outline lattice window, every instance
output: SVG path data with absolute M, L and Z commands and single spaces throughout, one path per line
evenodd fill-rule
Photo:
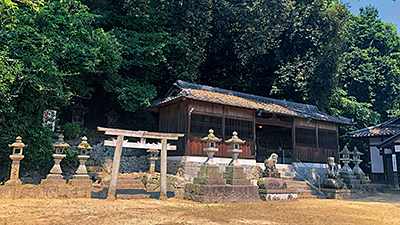
M 297 126 L 295 131 L 296 137 L 296 144 L 300 145 L 311 146 L 316 146 L 316 130 L 312 128 L 298 128 Z
M 336 131 L 319 129 L 318 132 L 318 138 L 319 146 L 320 148 L 324 148 L 337 149 L 337 135 Z
M 230 138 L 231 137 L 233 132 L 236 131 L 238 132 L 238 136 L 239 138 L 248 139 L 253 139 L 254 128 L 253 125 L 253 121 L 248 121 L 225 118 L 225 136 L 226 138 Z
M 215 135 L 221 137 L 222 135 L 222 119 L 221 117 L 217 117 L 198 114 L 192 114 L 191 117 L 191 121 L 190 132 L 193 133 L 200 134 L 205 136 L 209 133 L 209 129 L 213 129 Z

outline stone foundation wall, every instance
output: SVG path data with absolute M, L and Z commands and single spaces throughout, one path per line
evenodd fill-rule
M 208 204 L 211 203 L 253 203 L 259 201 L 258 191 L 258 187 L 251 185 L 237 185 L 239 186 L 231 185 L 204 185 L 187 183 L 185 187 L 184 199 Z
M 37 198 L 41 199 L 54 198 L 91 198 L 92 187 L 82 187 L 64 186 L 60 187 L 54 186 L 42 186 L 38 185 L 8 186 L 0 186 L 0 199 L 5 198 L 17 199 L 22 198 Z
M 174 174 L 174 175 L 178 174 L 183 177 L 184 177 L 186 181 L 192 182 L 197 175 L 200 170 L 201 165 L 203 165 L 206 157 L 199 157 L 199 161 L 187 161 L 180 159 L 175 159 L 175 157 L 169 157 L 168 159 L 167 166 L 168 174 Z M 256 185 L 257 180 L 261 175 L 263 170 L 255 164 L 255 159 L 254 163 L 249 165 L 249 164 L 242 163 L 243 168 L 245 173 L 247 174 L 247 178 L 252 180 L 253 184 Z M 221 172 L 225 171 L 226 167 L 229 163 L 230 159 L 223 159 L 222 162 L 217 162 L 219 166 Z M 159 159 L 156 163 L 156 171 L 159 171 L 160 163 Z M 251 161 L 250 159 L 246 161 Z

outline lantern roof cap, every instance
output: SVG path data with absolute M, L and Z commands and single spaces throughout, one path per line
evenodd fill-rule
M 23 142 L 22 144 L 22 137 L 18 136 L 16 139 L 16 140 L 17 141 L 12 144 L 7 145 L 10 147 L 17 148 L 22 148 L 26 146 Z
M 111 110 L 111 111 L 106 113 L 105 116 L 112 117 L 120 117 L 120 115 L 116 112 L 113 110 L 115 109 Z
M 63 140 L 64 136 L 61 134 L 59 137 L 59 138 L 56 142 L 52 144 L 52 147 L 59 148 L 67 148 L 71 146 Z
M 76 147 L 79 149 L 85 149 L 89 150 L 93 148 L 91 147 L 90 144 L 87 143 L 87 139 L 88 140 L 86 136 L 85 135 L 82 139 L 82 142 Z
M 154 152 L 157 153 L 160 151 L 156 149 L 150 149 L 146 151 L 152 153 Z
M 348 149 L 347 145 L 345 145 L 342 151 L 338 153 L 341 154 L 352 154 Z
M 244 144 L 245 142 L 245 140 L 241 140 L 237 135 L 239 134 L 235 131 L 234 130 L 232 138 L 226 141 L 224 141 L 228 144 Z
M 209 134 L 205 137 L 202 138 L 201 141 L 208 142 L 220 142 L 222 139 L 217 138 L 214 134 L 214 130 L 212 129 L 210 129 L 209 132 Z

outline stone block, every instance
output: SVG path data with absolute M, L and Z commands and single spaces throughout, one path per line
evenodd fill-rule
M 68 182 L 69 185 L 77 187 L 91 187 L 92 185 L 92 183 L 90 179 L 70 179 Z
M 287 189 L 287 185 L 285 181 L 283 179 L 275 178 L 260 178 L 257 183 L 259 188 L 262 189 Z
M 352 198 L 352 191 L 347 189 L 337 189 L 321 188 L 321 191 L 325 193 L 326 197 L 329 199 L 348 199 Z
M 231 179 L 227 178 L 226 181 L 227 184 L 234 185 L 252 185 L 252 183 L 250 179 Z
M 260 194 L 260 199 L 264 201 L 290 201 L 297 200 L 298 198 L 298 194 L 296 193 L 270 193 L 268 194 Z
M 250 185 L 245 186 L 245 185 L 238 186 L 226 185 L 204 185 L 196 184 L 196 192 L 194 193 L 188 192 L 192 189 L 187 185 L 185 189 L 184 199 L 190 200 L 203 203 L 243 203 L 258 202 L 259 198 L 256 186 Z
M 14 197 L 15 189 L 16 191 L 17 187 L 11 186 L 4 186 L 0 187 L 0 198 L 4 198 L 13 199 Z

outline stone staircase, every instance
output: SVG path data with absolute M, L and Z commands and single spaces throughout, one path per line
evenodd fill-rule
M 121 173 L 118 177 L 117 183 L 116 198 L 119 199 L 129 200 L 130 199 L 146 199 L 150 198 L 150 193 L 147 192 L 144 185 L 143 184 L 142 180 L 142 176 L 138 175 L 132 175 L 128 174 L 128 175 L 123 174 L 122 176 Z
M 290 164 L 276 164 L 276 166 L 279 171 L 281 175 L 281 178 L 285 180 L 287 184 L 287 188 L 293 188 L 297 190 L 299 199 L 310 199 L 323 198 L 323 196 L 319 196 L 315 191 L 311 190 L 310 186 L 308 185 L 306 181 L 301 181 L 297 179 L 295 174 L 292 170 Z

